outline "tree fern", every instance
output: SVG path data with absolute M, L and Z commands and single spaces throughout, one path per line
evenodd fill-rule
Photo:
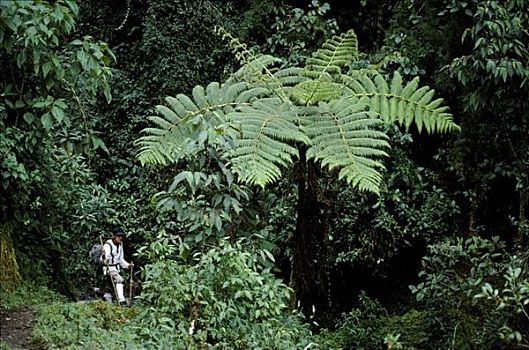
M 352 103 L 364 98 L 368 98 L 370 110 L 376 112 L 388 123 L 397 122 L 408 129 L 412 123 L 416 125 L 420 133 L 425 128 L 428 133 L 437 132 L 445 132 L 460 131 L 459 126 L 453 122 L 453 117 L 448 111 L 448 107 L 444 106 L 441 98 L 434 99 L 435 92 L 427 86 L 419 87 L 419 79 L 415 78 L 404 86 L 400 74 L 396 71 L 392 80 L 389 85 L 380 74 L 374 74 L 373 78 L 367 75 L 358 75 L 354 77 L 345 77 L 344 82 L 347 89 L 345 93 L 350 97 Z
M 378 192 L 382 178 L 383 160 L 389 147 L 387 136 L 376 126 L 383 122 L 390 123 L 396 122 L 408 128 L 414 123 L 419 131 L 436 132 L 447 132 L 460 130 L 440 98 L 434 99 L 434 91 L 427 86 L 419 87 L 418 78 L 404 84 L 398 71 L 388 85 L 382 75 L 368 71 L 358 70 L 343 74 L 341 69 L 358 59 L 358 45 L 354 33 L 350 31 L 330 39 L 307 60 L 305 67 L 276 68 L 277 58 L 265 55 L 256 55 L 230 36 L 232 43 L 245 64 L 222 85 L 213 83 L 204 88 L 198 85 L 189 97 L 182 95 L 166 99 L 167 106 L 157 106 L 158 115 L 150 118 L 155 125 L 144 130 L 144 135 L 137 142 L 140 147 L 139 159 L 144 163 L 166 163 L 178 161 L 186 143 L 201 123 L 206 122 L 213 126 L 224 123 L 235 123 L 239 131 L 231 149 L 226 151 L 225 157 L 229 158 L 241 181 L 263 187 L 279 178 L 284 167 L 288 167 L 299 157 L 297 143 L 307 146 L 307 157 L 330 169 L 339 169 L 338 176 L 359 189 Z

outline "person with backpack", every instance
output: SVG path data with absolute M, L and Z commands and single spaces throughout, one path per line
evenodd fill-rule
M 119 304 L 124 303 L 125 302 L 124 289 L 124 280 L 120 273 L 120 269 L 132 269 L 134 265 L 133 262 L 127 262 L 124 257 L 123 245 L 122 242 L 125 236 L 124 232 L 119 227 L 112 230 L 113 237 L 103 244 L 101 251 L 101 257 L 100 257 L 103 267 L 103 275 L 108 276 L 117 298 Z M 107 292 L 104 297 L 107 301 L 112 299 L 111 293 Z

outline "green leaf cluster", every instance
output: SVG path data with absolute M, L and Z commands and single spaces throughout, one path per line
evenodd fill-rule
M 434 92 L 427 87 L 419 88 L 416 80 L 403 87 L 400 75 L 396 74 L 389 87 L 380 75 L 373 79 L 356 71 L 343 73 L 343 68 L 354 61 L 358 54 L 356 35 L 350 31 L 330 39 L 310 58 L 303 69 L 277 69 L 272 66 L 273 60 L 262 60 L 268 56 L 255 56 L 243 46 L 238 46 L 244 55 L 254 59 L 249 62 L 223 84 L 216 85 L 221 90 L 195 96 L 193 100 L 186 98 L 187 109 L 173 109 L 173 115 L 162 119 L 156 119 L 158 127 L 145 129 L 146 134 L 137 141 L 140 147 L 139 159 L 143 162 L 159 162 L 160 158 L 178 147 L 178 140 L 189 136 L 190 123 L 181 123 L 191 116 L 207 119 L 213 111 L 227 123 L 235 123 L 240 132 L 232 148 L 225 155 L 233 165 L 234 170 L 243 182 L 264 187 L 282 177 L 282 170 L 300 157 L 299 148 L 307 149 L 307 155 L 327 167 L 341 169 L 340 176 L 359 189 L 378 192 L 381 180 L 382 158 L 389 147 L 386 137 L 377 127 L 381 120 L 393 121 L 398 120 L 408 127 L 414 121 L 420 130 L 424 127 L 429 132 L 458 130 L 446 108 L 440 106 L 442 99 L 432 100 Z M 198 108 L 200 101 L 211 102 L 206 110 Z M 252 72 L 252 80 L 247 79 L 248 69 Z M 175 161 L 179 158 L 169 154 L 170 160 Z M 221 103 L 213 99 L 222 96 Z
M 528 261 L 527 253 L 509 256 L 504 242 L 497 237 L 486 239 L 475 236 L 467 239 L 448 240 L 429 246 L 429 252 L 422 260 L 423 270 L 419 273 L 420 283 L 410 287 L 417 300 L 423 302 L 430 310 L 437 310 L 441 304 L 448 312 L 440 320 L 444 326 L 454 330 L 456 335 L 453 341 L 459 344 L 479 344 L 486 348 L 500 347 L 505 343 L 515 346 L 524 347 L 528 344 L 529 334 L 523 324 L 529 320 L 526 308 L 529 303 L 529 277 L 525 268 Z M 457 328 L 461 322 L 465 328 L 458 335 Z M 471 321 L 477 318 L 479 322 Z
M 174 344 L 180 349 L 197 349 L 206 346 L 235 349 L 262 349 L 266 348 L 283 349 L 294 349 L 305 346 L 308 342 L 309 334 L 297 317 L 287 311 L 287 304 L 291 291 L 256 261 L 254 253 L 244 252 L 240 243 L 232 245 L 222 240 L 218 246 L 204 253 L 200 253 L 183 260 L 163 260 L 146 266 L 141 300 L 145 309 L 140 315 L 140 319 L 133 327 L 140 336 L 142 343 L 151 346 Z

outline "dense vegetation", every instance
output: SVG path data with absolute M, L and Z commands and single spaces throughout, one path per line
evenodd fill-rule
M 476 0 L 319 2 L 281 1 L 102 0 L 0 1 L 0 188 L 1 308 L 32 307 L 38 312 L 34 338 L 44 348 L 167 349 L 496 349 L 529 348 L 529 3 L 525 0 Z M 117 224 L 128 233 L 124 251 L 137 267 L 126 288 L 135 299 L 131 309 L 94 300 L 93 288 L 100 283 L 88 261 L 88 251 Z

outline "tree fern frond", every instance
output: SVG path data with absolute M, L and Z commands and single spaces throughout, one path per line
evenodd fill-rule
M 335 36 L 325 42 L 321 48 L 312 54 L 312 57 L 307 59 L 303 74 L 317 80 L 324 74 L 336 75 L 341 73 L 341 68 L 349 63 L 357 60 L 358 56 L 358 44 L 356 36 L 353 30 L 349 30 L 339 36 Z
M 166 97 L 167 106 L 161 105 L 156 107 L 157 116 L 152 116 L 148 118 L 155 126 L 143 130 L 143 134 L 135 143 L 139 148 L 137 157 L 142 164 L 150 163 L 165 165 L 169 163 L 176 162 L 180 159 L 182 150 L 202 120 L 216 126 L 226 121 L 226 113 L 233 112 L 235 107 L 245 103 L 236 100 L 244 93 L 250 90 L 245 83 L 239 83 L 221 86 L 217 83 L 211 83 L 205 89 L 198 85 L 192 91 L 193 99 L 180 93 L 175 97 Z M 256 97 L 258 92 L 253 92 Z
M 205 91 L 203 87 L 200 85 L 198 85 L 193 88 L 192 93 L 193 99 L 195 102 L 196 106 L 203 109 L 208 107 L 209 105 L 205 95 Z
M 336 93 L 337 86 L 330 85 L 341 81 L 342 68 L 353 61 L 357 60 L 358 54 L 358 45 L 355 33 L 351 30 L 347 32 L 327 40 L 321 48 L 315 52 L 307 60 L 304 70 L 300 72 L 300 75 L 310 78 L 314 82 L 301 82 L 290 94 L 295 97 L 298 102 L 310 104 L 316 104 L 321 101 L 327 101 L 339 97 Z
M 266 75 L 273 78 L 273 66 L 282 61 L 274 56 L 268 55 L 264 55 L 260 54 L 254 56 L 249 60 L 234 73 L 230 77 L 225 83 L 230 84 L 240 81 L 251 82 L 259 82 Z
M 274 75 L 278 80 L 284 88 L 291 86 L 295 86 L 295 85 L 310 79 L 307 77 L 302 75 L 303 68 L 295 67 L 289 68 L 281 69 L 274 73 Z
M 266 97 L 270 95 L 270 91 L 266 88 L 262 87 L 255 87 L 250 89 L 243 91 L 237 96 L 236 101 L 237 102 L 241 104 L 245 103 L 249 103 L 254 100 L 259 98 Z
M 367 105 L 360 103 L 352 103 L 345 97 L 329 104 L 320 103 L 321 114 L 317 114 L 307 118 L 305 128 L 312 141 L 307 153 L 308 159 L 313 158 L 331 169 L 340 168 L 339 179 L 345 178 L 348 182 L 362 190 L 377 192 L 382 179 L 381 172 L 384 168 L 380 159 L 388 155 L 385 150 L 389 148 L 388 137 L 381 131 L 375 128 L 383 122 L 379 119 L 374 117 L 373 113 L 366 111 Z
M 315 105 L 320 102 L 326 102 L 340 97 L 342 93 L 343 87 L 342 85 L 329 81 L 316 81 L 308 80 L 310 81 L 305 81 L 298 84 L 293 88 L 287 91 L 291 96 L 299 105 Z
M 284 101 L 288 100 L 285 94 L 281 83 L 274 74 L 275 68 L 272 66 L 283 61 L 281 59 L 268 55 L 256 54 L 237 38 L 220 26 L 215 28 L 216 32 L 221 35 L 224 39 L 228 39 L 237 59 L 242 63 L 242 67 L 229 78 L 225 83 L 230 84 L 242 81 L 258 86 L 262 86 L 268 88 L 271 93 L 279 97 Z
M 261 186 L 268 184 L 276 180 L 281 174 L 280 168 L 292 163 L 292 158 L 298 156 L 298 150 L 288 143 L 293 141 L 308 143 L 309 139 L 301 130 L 297 124 L 297 115 L 291 104 L 284 102 L 277 98 L 259 99 L 250 106 L 241 106 L 237 112 L 232 112 L 227 116 L 240 124 L 241 135 L 235 142 L 235 148 L 227 154 L 232 160 L 233 167 L 243 181 Z
M 381 75 L 375 75 L 373 79 L 366 75 L 357 76 L 355 79 L 345 79 L 345 84 L 349 90 L 347 93 L 353 102 L 361 98 L 368 98 L 370 110 L 379 114 L 384 121 L 388 123 L 397 122 L 402 125 L 407 129 L 414 123 L 420 133 L 424 127 L 428 133 L 439 132 L 446 132 L 459 131 L 460 127 L 453 122 L 453 117 L 448 111 L 447 107 L 441 106 L 443 99 L 434 99 L 435 91 L 426 86 L 419 87 L 418 78 L 415 78 L 403 87 L 402 78 L 398 72 L 395 72 L 394 76 L 389 86 Z

